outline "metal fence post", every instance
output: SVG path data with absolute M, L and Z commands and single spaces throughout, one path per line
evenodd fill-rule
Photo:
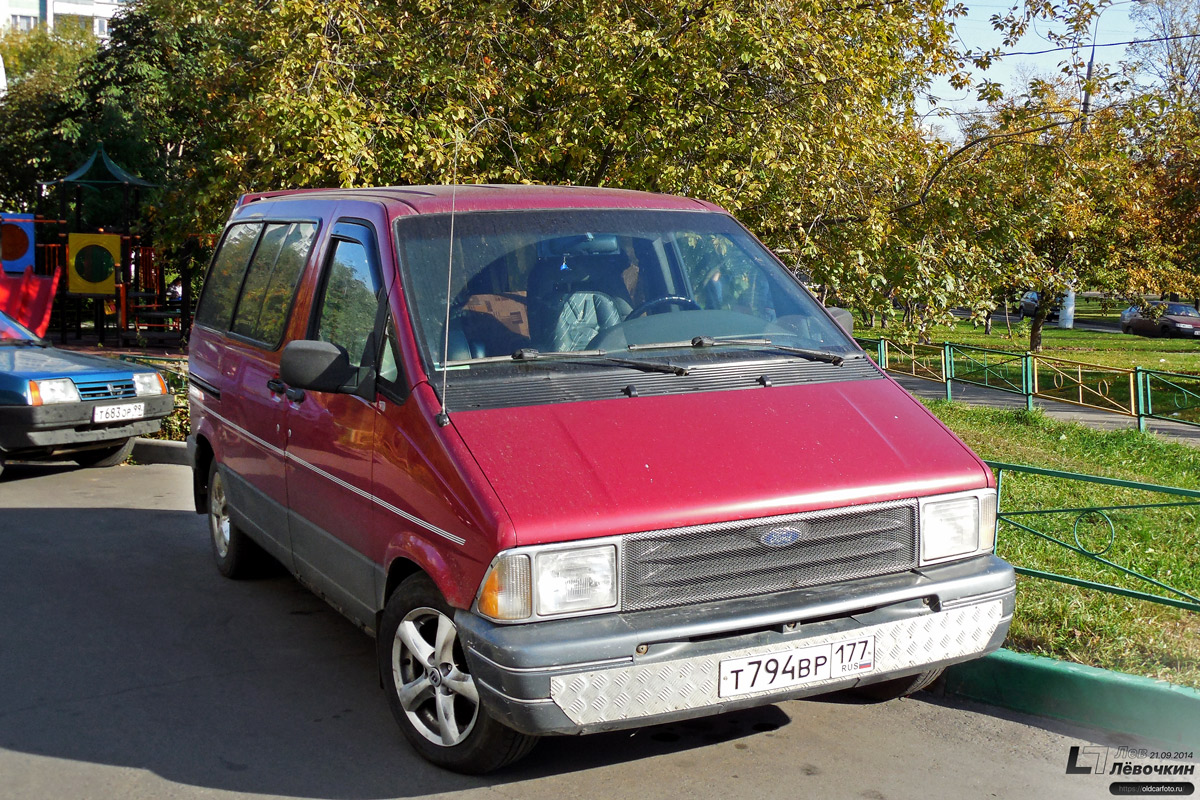
M 945 392 L 947 401 L 952 401 L 952 389 L 951 385 L 954 371 L 953 364 L 953 345 L 948 342 L 943 342 L 942 365 L 943 376 L 945 383 Z
M 1034 366 L 1032 354 L 1026 352 L 1022 358 L 1022 368 L 1023 390 L 1026 402 L 1026 409 L 1031 412 L 1034 408 L 1033 398 L 1035 391 L 1035 385 Z
M 1141 433 L 1146 431 L 1146 419 L 1151 410 L 1148 407 L 1148 393 L 1145 386 L 1146 376 L 1142 367 L 1138 366 L 1134 369 L 1135 392 L 1135 412 L 1137 416 L 1138 429 Z

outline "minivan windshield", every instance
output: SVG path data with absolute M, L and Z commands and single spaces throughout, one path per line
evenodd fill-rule
M 449 367 L 549 354 L 571 354 L 580 358 L 637 352 L 644 356 L 695 342 L 776 345 L 838 355 L 857 351 L 853 343 L 776 259 L 731 217 L 719 213 L 576 209 L 462 213 L 454 218 L 454 253 L 450 279 L 450 214 L 405 217 L 395 223 L 405 290 L 428 369 L 441 369 L 444 349 Z M 450 294 L 448 339 L 444 339 L 446 328 L 448 286 Z

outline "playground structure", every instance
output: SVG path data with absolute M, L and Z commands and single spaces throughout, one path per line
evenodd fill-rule
M 155 186 L 131 174 L 111 160 L 100 145 L 77 170 L 61 178 L 40 182 L 44 190 L 58 193 L 59 212 L 56 218 L 29 214 L 0 214 L 0 308 L 43 337 L 54 327 L 63 344 L 72 333 L 77 340 L 84 336 L 85 320 L 91 319 L 91 331 L 102 344 L 111 332 L 117 346 L 179 343 L 190 326 L 192 301 L 186 266 L 176 284 L 168 286 L 162 251 L 145 242 L 130 222 L 137 217 L 142 192 Z M 104 225 L 88 221 L 85 209 L 89 202 L 109 216 Z

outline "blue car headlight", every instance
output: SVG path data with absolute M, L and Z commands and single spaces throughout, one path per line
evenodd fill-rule
M 30 405 L 43 405 L 80 402 L 80 396 L 72 380 L 65 378 L 60 379 L 38 380 L 30 381 L 27 394 Z

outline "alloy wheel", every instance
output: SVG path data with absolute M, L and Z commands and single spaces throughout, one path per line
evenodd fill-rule
M 433 744 L 451 748 L 460 743 L 472 732 L 479 714 L 479 696 L 474 680 L 466 669 L 465 658 L 458 640 L 456 627 L 450 617 L 433 608 L 421 607 L 409 612 L 398 627 L 392 645 L 392 663 L 393 677 L 400 703 L 413 728 Z

